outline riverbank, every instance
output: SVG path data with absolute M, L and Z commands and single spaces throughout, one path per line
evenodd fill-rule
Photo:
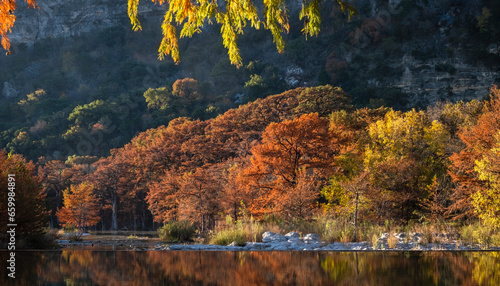
M 244 245 L 239 246 L 234 242 L 226 246 L 194 243 L 173 244 L 162 242 L 159 238 L 112 235 L 95 235 L 89 234 L 83 235 L 81 241 L 72 241 L 64 238 L 57 241 L 61 248 L 102 250 L 181 251 L 474 251 L 481 250 L 500 251 L 500 247 L 493 247 L 476 244 L 464 244 L 450 235 L 436 234 L 442 243 L 426 243 L 424 233 L 385 233 L 370 242 L 366 241 L 362 242 L 331 243 L 323 242 L 317 234 L 307 234 L 302 236 L 297 232 L 290 232 L 285 235 L 268 231 L 262 235 L 262 242 L 248 242 Z

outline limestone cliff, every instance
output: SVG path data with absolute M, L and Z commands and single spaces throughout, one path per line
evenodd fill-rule
M 17 18 L 12 32 L 9 36 L 13 43 L 21 43 L 32 44 L 38 40 L 49 37 L 68 37 L 80 35 L 82 33 L 93 32 L 123 24 L 128 21 L 127 14 L 127 1 L 115 0 L 95 0 L 91 1 L 79 0 L 54 0 L 48 1 L 40 0 L 38 3 L 39 9 L 27 9 L 26 4 L 21 1 L 16 12 Z M 148 1 L 140 5 L 140 14 L 144 17 L 160 17 L 165 8 Z

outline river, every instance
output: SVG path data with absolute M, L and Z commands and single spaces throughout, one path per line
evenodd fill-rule
M 152 251 L 86 250 L 67 249 L 56 251 L 16 251 L 16 278 L 12 279 L 5 274 L 0 279 L 0 285 L 189 285 L 405 285 L 500 285 L 500 252 L 477 251 L 473 252 L 251 252 L 205 251 Z M 8 252 L 2 250 L 0 254 L 2 269 L 7 267 Z

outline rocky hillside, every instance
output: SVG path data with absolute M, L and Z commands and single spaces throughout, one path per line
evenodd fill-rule
M 3 96 L 22 96 L 38 88 L 51 89 L 40 84 L 28 84 L 32 77 L 37 77 L 47 63 L 37 61 L 36 55 L 47 49 L 53 50 L 52 56 L 65 57 L 56 51 L 82 52 L 90 56 L 90 61 L 101 62 L 103 56 L 109 57 L 101 45 L 91 43 L 126 37 L 116 43 L 105 43 L 123 56 L 113 64 L 117 69 L 125 62 L 145 65 L 143 72 L 147 78 L 141 78 L 135 88 L 142 89 L 165 84 L 165 77 L 172 81 L 177 78 L 190 77 L 211 83 L 214 94 L 230 94 L 233 101 L 243 96 L 260 97 L 269 93 L 261 91 L 271 88 L 278 92 L 289 88 L 329 83 L 339 85 L 351 93 L 358 105 L 389 105 L 399 108 L 420 107 L 442 100 L 455 100 L 485 97 L 491 84 L 500 82 L 499 64 L 499 5 L 492 0 L 474 1 L 448 0 L 443 1 L 375 0 L 362 0 L 352 1 L 359 11 L 359 17 L 349 23 L 336 6 L 324 5 L 322 32 L 319 38 L 305 40 L 300 31 L 302 25 L 297 16 L 299 6 L 294 2 L 290 4 L 292 28 L 288 38 L 286 54 L 281 55 L 276 52 L 268 32 L 250 30 L 239 39 L 247 72 L 236 70 L 229 65 L 218 34 L 219 28 L 207 25 L 203 34 L 191 39 L 181 40 L 181 64 L 174 68 L 169 61 L 160 63 L 156 61 L 156 50 L 161 37 L 159 28 L 165 7 L 146 2 L 140 5 L 140 17 L 144 22 L 145 32 L 131 33 L 126 10 L 126 1 L 99 0 L 95 1 L 70 0 L 66 1 L 39 1 L 40 9 L 27 9 L 21 4 L 17 12 L 18 19 L 11 35 L 15 50 L 22 58 L 31 57 L 19 71 L 25 76 L 22 80 L 13 78 L 12 72 L 5 71 L 0 78 Z M 68 81 L 64 94 L 76 93 L 82 85 L 90 86 L 90 94 L 95 93 L 103 83 L 72 67 L 66 68 L 57 65 L 53 68 L 62 69 L 63 77 L 56 80 Z M 8 60 L 1 55 L 0 62 L 5 67 Z M 159 71 L 162 67 L 170 72 L 163 73 Z M 123 52 L 123 46 L 131 47 Z M 99 68 L 91 67 L 99 74 Z M 113 77 L 107 80 L 120 81 Z

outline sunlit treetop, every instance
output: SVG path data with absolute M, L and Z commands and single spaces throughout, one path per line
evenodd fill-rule
M 196 33 L 201 33 L 201 29 L 205 23 L 211 24 L 215 22 L 221 25 L 221 33 L 223 40 L 223 45 L 227 48 L 231 63 L 239 67 L 243 64 L 237 44 L 238 35 L 243 33 L 243 28 L 250 24 L 252 28 L 258 29 L 263 28 L 269 30 L 273 37 L 273 41 L 276 45 L 278 52 L 283 53 L 285 44 L 282 33 L 289 31 L 289 18 L 285 0 L 263 0 L 263 7 L 261 16 L 255 5 L 251 0 L 225 0 L 221 1 L 213 0 L 152 0 L 157 3 L 169 5 L 162 24 L 163 37 L 159 49 L 159 58 L 162 59 L 169 54 L 176 63 L 180 60 L 178 44 L 178 38 L 189 37 Z M 302 0 L 302 7 L 299 17 L 304 23 L 303 33 L 312 36 L 319 34 L 321 21 L 320 10 L 323 0 Z M 128 0 L 128 14 L 135 31 L 142 29 L 138 16 L 138 10 L 139 0 Z M 341 0 L 334 0 L 339 4 L 342 11 L 348 14 L 349 19 L 357 13 L 355 9 L 349 2 Z M 176 26 L 182 27 L 178 35 Z
M 16 18 L 14 13 L 17 7 L 17 4 L 15 0 L 0 0 L 0 30 L 1 44 L 4 49 L 8 51 L 9 54 L 10 48 L 10 42 L 7 36 L 7 33 L 10 33 L 16 19 Z M 29 7 L 34 8 L 36 7 L 36 0 L 25 0 Z

